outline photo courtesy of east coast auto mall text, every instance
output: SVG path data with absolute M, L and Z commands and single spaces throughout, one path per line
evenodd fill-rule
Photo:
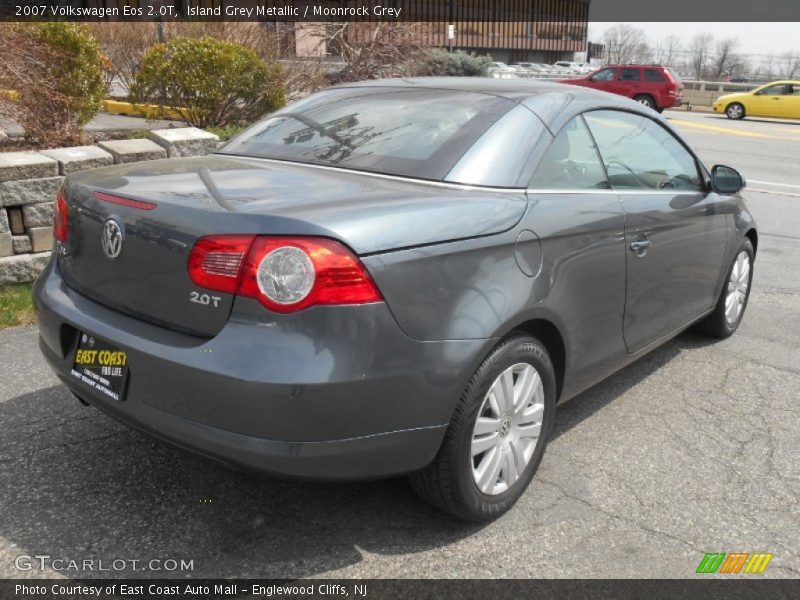
M 613 600 L 792 600 L 800 597 L 800 6 L 796 0 L 642 2 L 638 0 L 0 0 L 0 599 L 5 600 L 427 600 L 551 598 Z

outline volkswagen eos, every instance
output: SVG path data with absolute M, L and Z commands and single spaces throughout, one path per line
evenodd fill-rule
M 745 181 L 730 167 L 707 168 L 662 117 L 633 101 L 601 92 L 553 83 L 456 78 L 381 81 L 342 86 L 309 97 L 265 119 L 210 156 L 119 165 L 68 175 L 58 196 L 53 227 L 58 247 L 36 286 L 42 352 L 62 381 L 81 400 L 150 435 L 216 459 L 280 475 L 331 480 L 373 478 L 407 474 L 424 499 L 466 520 L 488 520 L 508 510 L 526 489 L 541 460 L 557 406 L 693 325 L 720 339 L 736 331 L 747 303 L 758 239 L 754 223 L 739 194 Z

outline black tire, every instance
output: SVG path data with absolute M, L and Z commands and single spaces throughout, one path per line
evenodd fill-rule
M 726 277 L 716 305 L 714 311 L 708 316 L 697 324 L 695 328 L 698 332 L 721 339 L 729 338 L 737 329 L 746 311 L 752 284 L 755 254 L 752 244 L 749 239 L 745 239 L 736 252 L 730 266 L 726 271 Z M 748 285 L 741 311 L 734 322 L 729 323 L 725 315 L 725 306 L 728 293 L 728 283 L 737 258 L 741 252 L 746 252 L 750 262 Z
M 656 104 L 652 96 L 645 94 L 638 94 L 633 99 L 637 102 L 646 106 L 653 110 L 656 110 Z
M 554 417 L 556 396 L 556 380 L 553 366 L 545 347 L 535 338 L 520 334 L 513 334 L 496 346 L 476 371 L 463 393 L 436 458 L 426 469 L 410 476 L 411 484 L 420 496 L 429 503 L 461 519 L 476 522 L 490 521 L 502 515 L 512 507 L 528 486 L 542 458 Z M 480 491 L 473 477 L 471 446 L 474 425 L 490 387 L 501 373 L 511 366 L 520 363 L 528 363 L 537 370 L 542 380 L 544 393 L 544 407 L 541 429 L 532 456 L 519 477 L 507 490 L 496 495 L 488 495 Z
M 655 109 L 657 113 L 662 114 L 664 111 L 665 110 L 664 107 L 657 107 Z
M 746 115 L 745 108 L 741 103 L 735 102 L 728 105 L 725 110 L 725 113 L 728 118 L 734 120 L 739 120 L 743 119 Z

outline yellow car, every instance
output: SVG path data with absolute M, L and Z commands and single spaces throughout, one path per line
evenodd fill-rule
M 713 110 L 718 113 L 725 113 L 728 118 L 738 120 L 746 116 L 759 117 L 793 118 L 800 119 L 800 81 L 776 81 L 765 85 L 748 92 L 730 94 L 722 96 L 713 103 Z

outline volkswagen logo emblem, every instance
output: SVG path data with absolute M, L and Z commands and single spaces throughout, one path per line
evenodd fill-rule
M 102 247 L 104 252 L 108 258 L 113 259 L 117 258 L 120 254 L 122 249 L 123 235 L 122 227 L 115 219 L 111 218 L 104 222 L 101 240 Z

